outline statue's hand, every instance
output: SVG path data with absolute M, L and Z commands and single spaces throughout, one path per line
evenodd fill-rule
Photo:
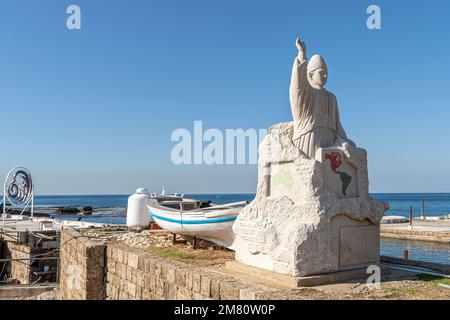
M 304 42 L 300 41 L 300 40 L 297 36 L 296 41 L 296 46 L 299 51 L 305 51 L 306 53 L 306 46 Z
M 304 42 L 300 41 L 300 40 L 297 36 L 296 42 L 296 46 L 298 50 L 298 57 L 301 62 L 305 61 L 306 59 L 306 46 Z
M 355 142 L 347 138 L 347 142 L 354 147 L 356 147 L 356 146 Z
M 350 145 L 354 147 L 356 147 L 356 144 L 351 140 L 347 138 L 339 137 L 337 138 L 335 143 L 338 145 L 345 144 L 343 143 L 348 143 Z

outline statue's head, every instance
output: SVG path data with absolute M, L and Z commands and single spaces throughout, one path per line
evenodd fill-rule
M 307 70 L 309 83 L 315 88 L 319 89 L 323 89 L 327 82 L 328 77 L 328 73 L 327 66 L 323 58 L 319 55 L 315 55 L 311 57 L 311 58 L 308 64 Z

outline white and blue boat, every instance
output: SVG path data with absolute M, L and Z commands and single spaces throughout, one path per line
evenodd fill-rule
M 210 201 L 201 201 L 173 195 L 166 195 L 162 194 L 150 198 L 147 203 L 149 214 L 160 227 L 165 230 L 175 234 L 186 235 L 196 237 L 210 241 L 224 247 L 232 249 L 234 238 L 232 226 L 240 211 L 248 202 L 240 202 L 222 205 L 215 204 Z

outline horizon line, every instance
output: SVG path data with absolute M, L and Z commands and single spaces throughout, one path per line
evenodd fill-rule
M 46 197 L 61 196 L 129 196 L 135 193 L 120 193 L 102 194 L 98 194 L 94 193 L 92 194 L 35 194 L 34 196 L 40 197 L 44 196 Z M 420 194 L 424 195 L 431 194 L 450 194 L 450 191 L 446 192 L 369 192 L 369 194 Z M 177 194 L 192 195 L 254 195 L 257 193 L 226 193 L 228 192 L 222 193 L 200 193 L 196 192 L 190 193 L 181 193 L 177 192 Z M 0 194 L 1 198 L 4 194 Z M 173 192 L 168 194 L 174 194 Z

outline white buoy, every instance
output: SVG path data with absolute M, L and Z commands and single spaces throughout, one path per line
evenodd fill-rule
M 152 221 L 153 221 L 152 217 L 148 213 L 147 202 L 150 196 L 148 190 L 145 188 L 138 188 L 135 193 L 128 198 L 127 216 L 126 223 L 128 228 L 135 229 L 147 229 Z

